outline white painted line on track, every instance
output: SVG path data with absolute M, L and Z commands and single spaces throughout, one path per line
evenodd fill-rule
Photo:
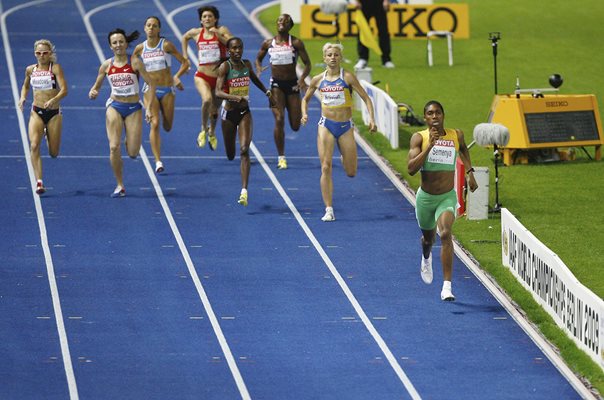
M 416 400 L 421 399 L 419 394 L 405 373 L 381 336 L 377 331 L 345 281 L 315 236 L 302 217 L 282 186 L 253 143 L 250 146 L 251 152 L 255 155 L 259 162 L 298 222 L 333 276 L 365 326 L 386 357 L 391 367 L 395 372 L 399 379 L 403 384 L 412 399 Z
M 416 400 L 421 398 L 384 341 L 376 330 L 345 282 L 296 208 L 276 177 L 266 163 L 263 157 L 252 140 L 250 145 L 250 149 L 252 153 L 256 158 L 294 215 L 296 219 L 319 253 L 344 292 L 350 302 L 372 336 L 386 356 L 390 364 L 412 398 Z M 167 20 L 175 35 L 180 39 L 182 34 L 174 22 L 173 17 L 176 11 L 169 14 L 166 13 L 159 0 L 153 0 Z M 260 24 L 256 19 L 252 17 L 238 0 L 231 0 L 240 11 L 250 22 L 254 26 L 259 30 Z M 197 65 L 197 59 L 195 54 L 189 46 L 188 51 L 189 57 L 194 60 L 194 65 Z M 183 7 L 182 9 L 186 9 L 206 3 L 205 1 L 200 1 Z M 268 33 L 265 29 L 264 36 Z
M 372 336 L 386 357 L 391 367 L 395 372 L 409 394 L 413 400 L 421 399 L 421 397 L 383 339 L 370 320 L 343 278 L 325 251 L 304 220 L 272 171 L 266 163 L 254 143 L 251 143 L 250 148 L 252 152 L 258 159 L 263 168 L 294 215 L 296 219 L 322 258 L 325 264 L 332 274 L 369 332 Z M 262 32 L 264 37 L 267 38 L 272 36 L 264 28 L 260 29 L 261 25 L 256 18 L 249 14 L 238 0 L 231 0 L 237 7 L 258 30 Z M 277 4 L 277 1 L 271 4 Z
M 0 1 L 0 9 L 1 19 L 0 24 L 11 85 L 15 109 L 17 114 L 18 122 L 24 154 L 26 159 L 31 191 L 35 206 L 40 235 L 41 245 L 43 250 L 57 329 L 70 400 L 75 400 L 79 399 L 78 391 L 72 363 L 67 334 L 65 327 L 60 298 L 55 276 L 54 267 L 49 245 L 45 221 L 40 198 L 35 192 L 36 178 L 35 180 L 29 149 L 29 143 L 23 115 L 18 106 L 20 94 L 18 87 L 9 36 L 6 26 L 7 17 L 15 11 L 45 3 L 50 0 L 38 0 L 21 4 L 4 12 L 1 0 Z
M 454 247 L 455 253 L 481 282 L 493 295 L 535 343 L 547 356 L 553 364 L 577 391 L 584 398 L 595 398 L 593 394 L 589 391 L 581 381 L 570 369 L 562 359 L 529 321 L 520 313 L 516 309 L 508 298 L 491 279 L 466 253 L 457 242 L 454 242 Z M 384 161 L 359 134 L 355 130 L 355 137 L 356 141 L 362 149 L 382 172 L 386 175 L 393 184 L 408 201 L 415 207 L 415 194 L 392 170 Z M 258 22 L 253 22 L 254 26 L 266 37 L 273 36 Z M 255 13 L 262 9 L 266 8 L 279 3 L 278 0 L 267 3 L 253 12 Z M 419 394 L 415 393 L 417 397 L 413 398 L 419 398 Z M 296 215 L 297 220 L 300 215 Z M 406 375 L 403 379 L 407 380 Z
M 234 379 L 242 399 L 246 400 L 251 398 L 223 332 L 206 292 L 201 282 L 187 248 L 169 207 L 166 201 L 161 187 L 158 181 L 153 168 L 143 147 L 141 145 L 140 155 L 157 195 L 163 210 L 177 242 L 182 255 L 185 261 L 186 265 L 210 322 Z M 97 54 L 100 62 L 104 62 L 105 58 L 90 22 L 91 12 L 86 13 L 80 0 L 75 0 Z M 122 4 L 131 0 L 122 0 L 99 7 L 96 10 L 104 9 L 113 4 Z M 156 5 L 164 16 L 166 15 L 165 9 L 160 1 L 154 0 Z

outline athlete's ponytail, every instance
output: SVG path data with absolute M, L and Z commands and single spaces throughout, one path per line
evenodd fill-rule
M 127 43 L 129 44 L 137 39 L 138 39 L 139 35 L 140 35 L 138 31 L 134 31 L 128 35 L 126 33 L 123 29 L 119 28 L 117 28 L 108 33 L 108 41 L 111 46 L 111 36 L 115 34 L 120 34 L 124 36 L 126 40 Z

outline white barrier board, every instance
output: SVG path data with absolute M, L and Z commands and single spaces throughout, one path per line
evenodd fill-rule
M 398 116 L 398 106 L 394 100 L 383 90 L 373 85 L 365 80 L 360 80 L 360 83 L 367 92 L 373 103 L 375 122 L 377 126 L 377 130 L 383 134 L 389 141 L 393 150 L 399 147 L 398 127 L 399 123 Z M 359 98 L 358 100 L 361 106 L 363 121 L 367 125 L 369 121 L 369 114 L 364 102 Z
M 507 209 L 503 208 L 501 212 L 502 242 L 502 262 L 531 294 L 536 301 L 550 314 L 560 328 L 564 330 L 570 338 L 598 364 L 604 369 L 602 343 L 602 335 L 604 331 L 604 322 L 601 318 L 604 314 L 604 301 L 579 282 L 560 258 L 542 243 L 517 220 Z

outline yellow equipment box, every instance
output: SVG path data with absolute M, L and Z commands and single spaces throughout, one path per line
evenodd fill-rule
M 512 165 L 515 160 L 514 154 L 519 150 L 567 147 L 574 147 L 595 146 L 595 160 L 601 160 L 601 146 L 604 142 L 597 100 L 595 95 L 565 95 L 549 94 L 536 97 L 530 94 L 509 94 L 505 95 L 495 95 L 490 111 L 488 123 L 499 123 L 507 127 L 510 133 L 510 139 L 508 145 L 501 147 L 504 165 Z

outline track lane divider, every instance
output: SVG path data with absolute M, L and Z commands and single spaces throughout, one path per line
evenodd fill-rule
M 59 339 L 63 363 L 68 386 L 70 400 L 78 400 L 79 396 L 70 352 L 68 340 L 54 268 L 52 256 L 49 245 L 43 210 L 41 203 L 40 196 L 35 193 L 36 180 L 34 175 L 29 148 L 29 142 L 23 114 L 19 109 L 18 104 L 20 94 L 16 77 L 9 36 L 6 26 L 6 21 L 9 15 L 16 11 L 47 2 L 51 0 L 35 0 L 12 8 L 4 12 L 2 4 L 0 0 L 1 29 L 11 86 L 18 122 L 30 183 L 40 234 L 40 239 L 45 261 L 55 318 Z
M 241 396 L 245 400 L 251 399 L 250 395 L 235 360 L 209 299 L 200 279 L 181 234 L 163 194 L 163 192 L 148 158 L 143 146 L 141 146 L 140 155 L 146 170 L 150 178 L 158 198 L 178 245 L 196 289 L 223 353 Z M 90 20 L 93 14 L 97 12 L 115 5 L 123 4 L 134 0 L 121 0 L 106 4 L 90 11 L 86 12 L 80 0 L 75 0 L 89 35 L 99 59 L 101 63 L 106 59 L 100 46 L 97 39 Z
M 333 263 L 315 236 L 302 217 L 282 186 L 279 181 L 265 161 L 262 155 L 252 141 L 249 148 L 281 196 L 305 233 L 323 260 L 325 264 L 338 283 L 347 298 L 383 353 L 399 379 L 403 384 L 412 399 L 417 400 L 421 399 L 421 397 L 389 348 L 365 312 Z M 154 0 L 166 18 L 169 14 L 168 22 L 176 36 L 180 39 L 182 34 L 174 22 L 172 17 L 175 13 L 166 14 L 160 0 Z M 232 0 L 232 2 L 253 26 L 257 27 L 258 23 L 254 20 L 241 3 L 237 0 Z M 189 46 L 188 53 L 197 65 L 197 58 Z M 181 7 L 180 11 L 194 6 L 190 5 Z M 196 5 L 203 2 L 191 3 Z

